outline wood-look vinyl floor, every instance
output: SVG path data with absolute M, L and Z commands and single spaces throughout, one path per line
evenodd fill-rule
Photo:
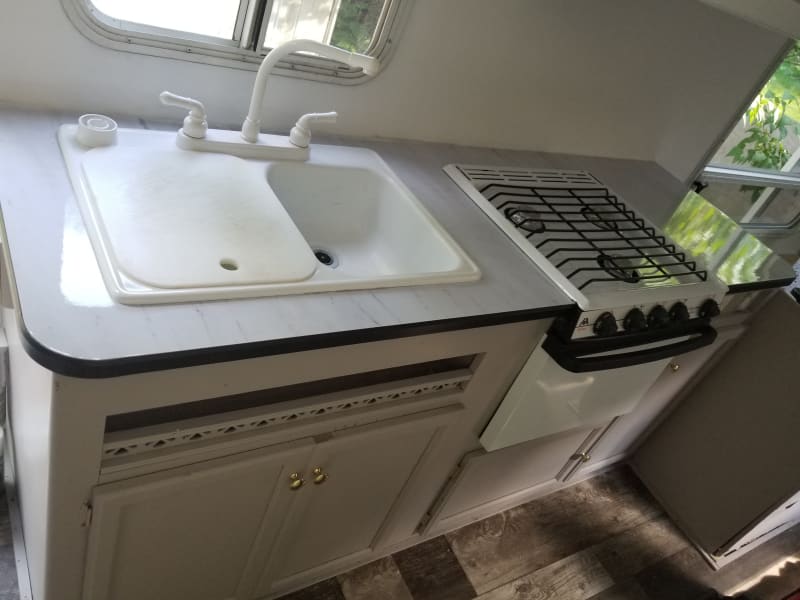
M 8 509 L 8 504 L 4 486 L 0 484 L 0 600 L 19 600 L 19 593 L 16 568 Z
M 700 600 L 716 598 L 716 591 L 725 594 L 784 559 L 790 559 L 779 575 L 766 577 L 736 599 L 746 600 L 783 600 L 800 588 L 800 526 L 791 529 L 718 571 L 713 571 L 662 511 L 659 505 L 627 468 L 620 468 L 442 536 L 287 596 L 283 600 Z
M 618 469 L 439 537 L 289 595 L 284 600 L 711 600 L 714 590 L 727 593 L 783 561 L 781 572 L 762 578 L 736 599 L 746 600 L 785 600 L 800 588 L 800 526 L 783 533 L 719 571 L 713 571 L 664 514 L 659 506 L 627 468 Z M 0 600 L 19 600 L 16 572 L 5 494 L 0 488 Z

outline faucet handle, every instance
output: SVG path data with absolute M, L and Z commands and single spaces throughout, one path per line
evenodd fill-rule
M 300 117 L 295 125 L 292 129 L 289 136 L 290 142 L 297 147 L 304 148 L 308 147 L 311 139 L 311 130 L 310 128 L 313 123 L 319 123 L 323 122 L 336 123 L 338 116 L 338 112 L 329 112 L 325 113 L 312 113 L 306 114 Z
M 187 109 L 189 113 L 184 120 L 183 125 L 183 133 L 189 137 L 201 139 L 205 137 L 208 129 L 207 116 L 203 103 L 195 99 L 187 97 L 180 96 L 164 90 L 159 96 L 161 103 L 168 106 L 174 106 Z

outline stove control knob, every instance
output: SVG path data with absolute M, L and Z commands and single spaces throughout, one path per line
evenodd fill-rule
M 655 305 L 650 311 L 647 318 L 647 323 L 650 328 L 662 328 L 668 325 L 670 321 L 670 316 L 666 309 L 660 305 Z
M 672 322 L 684 322 L 689 321 L 690 317 L 689 311 L 686 306 L 683 302 L 677 302 L 673 304 L 669 311 L 669 316 Z
M 715 317 L 720 314 L 720 308 L 717 302 L 713 299 L 707 299 L 700 307 L 698 313 L 701 318 L 706 319 L 710 319 Z
M 626 315 L 623 321 L 623 327 L 625 331 L 633 333 L 645 330 L 647 327 L 647 321 L 643 312 L 638 308 L 632 308 Z
M 599 336 L 609 336 L 617 332 L 617 323 L 614 315 L 610 312 L 603 312 L 596 320 L 593 326 L 594 333 Z

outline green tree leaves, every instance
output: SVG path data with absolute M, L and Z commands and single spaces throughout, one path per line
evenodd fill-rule
M 371 43 L 385 0 L 341 0 L 340 6 L 331 39 L 331 45 L 353 52 L 365 53 Z
M 795 102 L 796 98 L 784 91 L 779 97 L 767 85 L 755 98 L 743 117 L 744 123 L 747 128 L 745 137 L 738 142 L 728 153 L 735 163 L 751 165 L 758 168 L 779 170 L 788 161 L 790 154 L 783 141 L 790 130 L 797 134 L 797 124 L 786 116 L 787 107 Z M 741 186 L 741 191 L 750 193 L 753 203 L 758 198 L 763 188 L 755 186 Z

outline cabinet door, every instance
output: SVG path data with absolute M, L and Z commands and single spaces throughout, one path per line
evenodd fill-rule
M 92 498 L 93 513 L 89 536 L 83 597 L 87 600 L 171 600 L 180 599 L 205 600 L 233 600 L 247 597 L 242 590 L 242 579 L 249 563 L 252 550 L 260 531 L 286 511 L 294 495 L 290 487 L 290 473 L 304 469 L 309 459 L 313 442 L 307 439 L 96 487 Z
M 652 433 L 637 450 L 632 461 L 638 475 L 675 521 L 696 544 L 711 554 L 722 555 L 739 543 L 749 531 L 800 489 L 797 445 L 800 417 L 796 386 L 800 353 L 800 315 L 797 304 L 785 294 L 777 293 L 751 323 L 745 336 Z
M 425 533 L 447 531 L 475 520 L 480 519 L 530 499 L 532 490 L 554 482 L 559 470 L 587 436 L 591 429 L 583 428 L 517 444 L 490 452 L 480 449 L 465 455 L 432 511 L 431 521 Z
M 703 373 L 719 360 L 745 330 L 740 326 L 719 328 L 717 338 L 713 344 L 673 358 L 661 375 L 643 397 L 638 407 L 633 411 L 616 419 L 611 427 L 594 443 L 590 453 L 591 459 L 583 468 L 588 468 L 602 461 L 622 456 L 628 452 L 659 419 L 676 399 L 689 390 L 698 382 Z
M 261 579 L 256 596 L 284 591 L 313 576 L 312 569 L 339 560 L 355 559 L 359 555 L 368 556 L 372 549 L 380 545 L 382 528 L 393 518 L 393 509 L 402 495 L 405 487 L 447 426 L 461 413 L 461 406 L 457 405 L 331 434 L 315 446 L 308 471 L 304 475 L 306 484 L 294 497 L 295 501 Z

